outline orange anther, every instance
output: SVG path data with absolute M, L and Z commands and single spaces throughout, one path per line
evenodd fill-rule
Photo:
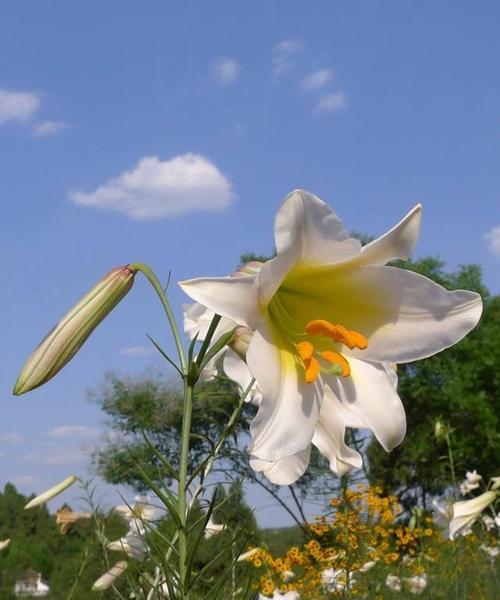
M 324 359 L 331 363 L 338 364 L 342 370 L 342 376 L 347 377 L 350 375 L 350 366 L 348 362 L 342 354 L 334 351 L 324 351 L 320 353 Z
M 355 348 L 364 349 L 368 346 L 368 342 L 365 336 L 358 332 L 347 329 L 341 325 L 333 324 L 325 320 L 319 319 L 318 320 L 314 320 L 307 324 L 306 329 L 306 333 L 310 335 L 322 335 L 331 339 L 336 342 L 343 343 L 351 349 Z
M 311 383 L 315 381 L 320 371 L 320 365 L 317 359 L 312 356 L 310 359 L 304 362 L 306 368 L 305 373 L 305 383 Z
M 310 359 L 313 355 L 314 349 L 313 345 L 309 342 L 308 341 L 304 341 L 297 344 L 297 348 L 300 356 L 301 356 L 302 360 L 306 361 Z

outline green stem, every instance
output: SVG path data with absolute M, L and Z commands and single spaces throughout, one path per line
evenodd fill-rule
M 170 326 L 176 347 L 182 372 L 184 376 L 187 374 L 187 362 L 183 345 L 181 339 L 180 333 L 176 322 L 174 314 L 162 285 L 152 270 L 145 263 L 134 263 L 129 265 L 132 270 L 141 272 L 148 280 L 157 293 L 166 315 Z
M 452 479 L 454 486 L 456 486 L 456 479 L 454 463 L 451 445 L 450 435 L 448 430 L 446 434 L 446 439 L 448 454 L 449 461 Z
M 187 486 L 187 474 L 192 411 L 193 388 L 185 379 L 184 386 L 183 419 L 182 426 L 179 471 L 178 498 L 178 510 L 182 525 L 179 531 L 179 565 L 180 587 L 181 599 L 188 600 L 189 596 L 188 588 L 187 557 L 187 504 L 186 500 Z

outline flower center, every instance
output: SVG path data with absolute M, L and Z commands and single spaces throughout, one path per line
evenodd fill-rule
M 304 378 L 306 383 L 313 383 L 321 372 L 345 377 L 349 376 L 351 371 L 349 363 L 345 357 L 339 352 L 332 350 L 328 350 L 318 351 L 310 341 L 301 341 L 296 346 L 303 363 L 305 371 Z M 365 336 L 356 331 L 350 330 L 338 324 L 333 324 L 325 320 L 320 319 L 309 322 L 306 326 L 305 333 L 309 336 L 320 336 L 328 338 L 334 342 L 345 344 L 351 350 L 355 348 L 362 350 L 368 348 L 368 342 Z

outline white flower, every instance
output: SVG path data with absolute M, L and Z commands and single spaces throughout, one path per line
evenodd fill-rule
M 375 566 L 376 565 L 376 561 L 375 561 L 371 560 L 373 561 L 368 561 L 361 566 L 359 570 L 361 573 L 365 573 Z
M 471 526 L 485 508 L 491 504 L 497 498 L 497 493 L 490 490 L 470 500 L 460 501 L 453 504 L 453 514 L 449 528 L 449 536 L 452 541 L 463 529 Z
M 145 558 L 149 551 L 149 547 L 144 538 L 145 530 L 139 532 L 135 526 L 129 530 L 125 536 L 117 540 L 108 543 L 106 547 L 111 551 L 125 552 L 127 555 L 135 560 L 141 561 Z
M 224 524 L 220 524 L 214 523 L 211 517 L 210 517 L 205 529 L 204 535 L 205 539 L 208 539 L 218 534 L 223 531 L 226 527 L 226 525 Z
M 495 522 L 498 528 L 500 528 L 500 514 L 497 514 L 495 517 Z
M 393 575 L 387 575 L 385 582 L 388 588 L 392 591 L 397 591 L 397 592 L 401 591 L 402 587 L 401 582 L 401 578 L 397 576 Z
M 128 521 L 130 528 L 134 528 L 140 531 L 144 530 L 144 523 L 150 522 L 154 522 L 165 516 L 165 510 L 152 504 L 151 499 L 146 495 L 137 495 L 134 499 L 134 503 L 132 506 L 126 505 L 119 505 L 113 508 L 114 511 L 121 515 L 124 519 Z
M 489 557 L 493 559 L 500 555 L 500 548 L 497 546 L 488 546 L 484 544 L 481 544 L 480 547 Z
M 484 525 L 487 531 L 490 531 L 495 528 L 496 523 L 494 518 L 488 515 L 483 515 L 482 518 L 483 525 Z
M 0 542 L 0 551 L 8 547 L 11 541 L 10 538 L 8 538 Z
M 275 227 L 276 257 L 264 264 L 258 273 L 244 277 L 203 278 L 180 282 L 182 289 L 196 301 L 253 332 L 246 358 L 250 373 L 258 382 L 263 394 L 258 413 L 251 426 L 251 464 L 255 470 L 265 472 L 271 480 L 283 484 L 293 483 L 304 472 L 309 461 L 310 445 L 321 417 L 325 426 L 321 432 L 322 443 L 340 449 L 345 426 L 370 428 L 387 451 L 403 441 L 406 425 L 404 409 L 394 387 L 394 373 L 388 371 L 387 363 L 404 363 L 430 356 L 456 343 L 477 324 L 482 308 L 480 295 L 465 291 L 448 291 L 424 277 L 413 272 L 383 265 L 396 258 L 409 258 L 418 234 L 420 222 L 420 206 L 416 206 L 399 224 L 382 237 L 362 248 L 359 241 L 350 237 L 336 214 L 320 198 L 303 191 L 295 191 L 288 197 L 276 216 Z M 360 459 L 351 454 L 335 459 L 347 468 Z
M 470 484 L 477 484 L 481 481 L 482 477 L 481 475 L 477 473 L 477 469 L 472 471 L 467 471 L 466 474 L 466 481 Z
M 321 583 L 327 590 L 332 592 L 341 591 L 346 588 L 347 580 L 347 574 L 345 569 L 337 569 L 329 568 L 322 571 L 321 576 Z M 350 588 L 355 584 L 354 574 L 350 572 L 349 579 L 349 583 L 347 587 Z
M 475 483 L 473 484 L 466 481 L 462 481 L 464 482 L 461 482 L 459 488 L 461 495 L 465 495 L 474 490 L 475 489 L 479 488 L 479 484 Z
M 408 577 L 402 578 L 403 585 L 410 593 L 414 594 L 418 594 L 422 593 L 427 586 L 427 576 L 425 573 L 420 575 L 416 575 L 412 577 Z

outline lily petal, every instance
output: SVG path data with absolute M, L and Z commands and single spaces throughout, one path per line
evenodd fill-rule
M 359 255 L 361 251 L 361 245 L 359 241 L 349 235 L 342 222 L 336 214 L 328 205 L 315 195 L 303 190 L 294 190 L 285 200 L 278 212 L 275 219 L 275 243 L 278 255 L 286 252 L 291 248 L 298 248 L 300 252 L 300 261 L 311 266 L 319 266 L 335 264 L 344 262 Z
M 356 262 L 357 264 L 370 265 L 383 265 L 392 260 L 399 259 L 406 260 L 410 258 L 419 235 L 421 222 L 422 206 L 418 203 L 396 226 L 380 237 L 365 246 L 361 250 L 361 256 Z
M 185 293 L 198 302 L 218 314 L 225 316 L 239 324 L 253 328 L 259 316 L 258 309 L 258 290 L 255 284 L 256 276 L 235 278 L 227 277 L 201 278 L 185 280 L 178 283 Z
M 472 525 L 484 509 L 492 503 L 497 498 L 497 492 L 489 490 L 470 500 L 461 501 L 454 503 L 452 508 L 453 514 L 449 527 L 449 536 L 452 541 L 455 538 L 459 532 L 468 526 Z
M 426 277 L 410 271 L 387 266 L 345 268 L 341 266 L 328 269 L 312 269 L 289 275 L 277 295 L 285 311 L 290 315 L 294 315 L 298 330 L 302 330 L 310 320 L 321 318 L 362 333 L 369 341 L 368 348 L 362 351 L 345 349 L 344 354 L 378 362 L 404 363 L 428 357 L 458 342 L 478 323 L 482 310 L 482 300 L 478 293 L 460 290 L 450 292 Z
M 290 485 L 299 479 L 303 475 L 309 463 L 311 450 L 310 444 L 307 448 L 293 455 L 274 461 L 267 461 L 251 456 L 249 461 L 252 468 L 258 472 L 263 472 L 269 481 L 277 485 Z
M 247 361 L 251 374 L 259 382 L 263 395 L 257 415 L 251 425 L 252 444 L 251 453 L 253 457 L 273 462 L 296 454 L 309 447 L 318 418 L 322 393 L 318 383 L 308 384 L 304 382 L 296 363 L 297 357 L 287 343 L 283 339 L 278 329 L 273 327 L 271 321 L 266 318 L 261 321 L 259 329 L 254 334 L 247 353 Z
M 389 451 L 403 441 L 406 430 L 406 419 L 403 405 L 394 387 L 392 379 L 388 374 L 384 365 L 360 360 L 351 357 L 349 361 L 351 368 L 351 376 L 347 378 L 329 377 L 329 383 L 334 393 L 340 400 L 345 410 L 351 412 L 372 431 L 385 450 Z
M 345 425 L 342 419 L 340 408 L 341 404 L 328 385 L 324 387 L 324 396 L 317 427 L 313 437 L 312 442 L 325 457 L 329 459 L 331 470 L 340 477 L 345 474 L 352 468 L 360 468 L 362 465 L 362 457 L 358 452 L 345 444 Z
M 224 372 L 226 373 L 227 377 L 238 383 L 242 391 L 246 390 L 252 379 L 252 377 L 247 365 L 235 352 L 230 349 L 226 349 L 223 365 Z M 262 393 L 257 383 L 255 383 L 253 388 L 247 396 L 246 401 L 258 406 L 262 399 Z

